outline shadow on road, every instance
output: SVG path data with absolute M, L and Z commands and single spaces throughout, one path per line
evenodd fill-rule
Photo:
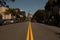
M 56 33 L 56 34 L 58 37 L 59 39 L 60 37 L 60 33 Z

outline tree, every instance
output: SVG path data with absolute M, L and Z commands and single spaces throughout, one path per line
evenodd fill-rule
M 0 6 L 7 6 L 8 8 L 7 2 L 12 1 L 10 2 L 15 2 L 15 0 L 0 0 Z
M 36 21 L 35 20 L 38 22 L 42 22 L 44 19 L 44 12 L 45 14 L 44 10 L 39 10 L 41 9 L 37 10 L 33 16 L 32 20 Z
M 59 11 L 60 7 L 60 0 L 50 0 L 46 3 L 45 7 L 46 17 L 46 21 L 47 19 L 49 23 L 53 25 L 58 25 L 60 21 L 59 15 L 60 17 L 59 13 L 60 9 Z M 51 21 L 50 22 L 50 20 L 51 20 Z

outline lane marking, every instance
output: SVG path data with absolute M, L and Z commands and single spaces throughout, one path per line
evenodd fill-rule
M 31 22 L 29 22 L 28 26 L 28 30 L 26 40 L 34 40 L 33 33 L 32 34 L 32 29 Z

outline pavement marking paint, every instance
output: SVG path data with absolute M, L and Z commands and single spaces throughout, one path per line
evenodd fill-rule
M 28 26 L 28 30 L 26 40 L 34 40 L 33 33 L 32 34 L 32 29 L 31 22 L 29 22 Z

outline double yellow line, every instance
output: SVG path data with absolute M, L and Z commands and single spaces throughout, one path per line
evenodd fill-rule
M 31 22 L 29 22 L 28 26 L 28 30 L 26 40 L 34 40 L 33 33 L 32 34 L 32 29 Z

